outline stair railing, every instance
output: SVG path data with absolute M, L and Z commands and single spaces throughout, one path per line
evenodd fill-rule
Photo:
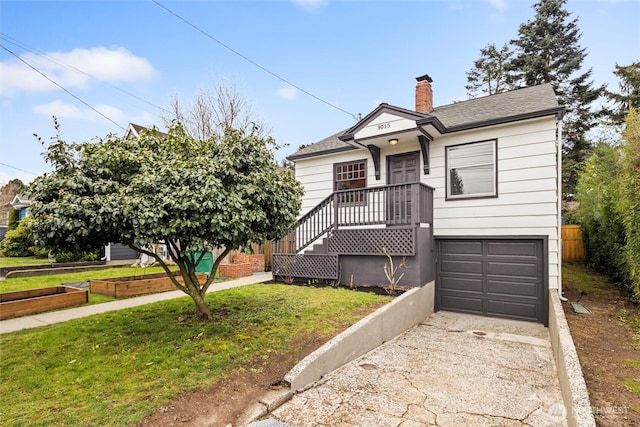
M 299 219 L 295 228 L 283 238 L 275 242 L 274 252 L 291 254 L 298 253 L 316 241 L 328 232 L 341 226 L 394 225 L 404 225 L 424 223 L 433 223 L 433 189 L 421 183 L 410 183 L 336 191 L 324 199 L 316 206 Z

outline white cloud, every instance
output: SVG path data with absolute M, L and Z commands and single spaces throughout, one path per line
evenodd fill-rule
M 97 112 L 89 108 L 81 109 L 74 105 L 65 103 L 59 99 L 52 102 L 34 107 L 34 112 L 48 116 L 56 116 L 57 118 L 74 119 L 85 121 L 105 120 Z M 117 123 L 122 124 L 125 120 L 125 115 L 119 108 L 103 104 L 93 107 L 98 111 Z
M 506 0 L 487 0 L 491 7 L 492 7 L 500 11 L 504 11 L 507 7 L 507 3 Z
M 286 100 L 293 100 L 297 98 L 297 92 L 298 92 L 296 88 L 290 85 L 286 85 L 277 90 L 277 95 L 282 98 Z
M 495 11 L 489 15 L 490 21 L 495 24 L 501 24 L 505 22 L 505 18 L 504 13 L 508 6 L 506 0 L 486 0 L 489 4 Z
M 303 9 L 310 10 L 314 10 L 324 5 L 329 1 L 327 0 L 291 0 L 293 4 L 294 4 L 303 8 Z
M 91 79 L 88 74 L 100 80 L 111 83 L 145 81 L 151 79 L 156 73 L 150 62 L 145 58 L 139 57 L 121 47 L 110 48 L 100 47 L 89 49 L 74 49 L 68 52 L 52 52 L 41 55 L 27 53 L 20 56 L 23 60 L 66 89 L 85 89 L 89 86 Z M 23 92 L 30 93 L 45 92 L 57 89 L 56 85 L 17 59 L 0 62 L 0 96 L 9 96 Z

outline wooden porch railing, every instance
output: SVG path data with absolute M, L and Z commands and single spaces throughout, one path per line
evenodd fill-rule
M 273 253 L 298 253 L 319 239 L 331 230 L 343 227 L 378 225 L 410 225 L 424 223 L 433 224 L 433 189 L 421 183 L 410 183 L 350 190 L 336 191 L 299 219 L 296 228 L 274 244 Z

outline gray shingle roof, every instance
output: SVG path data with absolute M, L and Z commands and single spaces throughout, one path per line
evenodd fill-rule
M 553 114 L 560 114 L 562 110 L 558 103 L 554 90 L 550 84 L 543 84 L 493 95 L 455 103 L 434 108 L 429 114 L 424 114 L 422 119 L 417 119 L 416 124 L 424 124 L 432 122 L 440 128 L 440 123 L 444 128 L 444 134 L 457 131 L 519 120 Z M 339 132 L 313 144 L 306 146 L 289 156 L 290 160 L 355 149 L 355 147 L 338 139 L 350 130 L 354 129 L 357 125 L 347 130 Z M 388 106 L 393 109 L 398 109 L 398 107 Z
M 338 137 L 343 134 L 346 130 L 343 130 L 322 140 L 304 147 L 288 157 L 288 159 L 293 160 L 305 157 L 311 157 L 315 155 L 326 154 L 343 151 L 352 150 L 357 148 L 345 142 L 341 141 Z
M 551 112 L 557 112 L 559 107 L 554 90 L 550 84 L 528 87 L 498 94 L 456 103 L 434 108 L 429 115 L 437 117 L 446 128 L 448 132 L 475 127 L 474 125 L 486 125 L 527 116 L 537 113 Z

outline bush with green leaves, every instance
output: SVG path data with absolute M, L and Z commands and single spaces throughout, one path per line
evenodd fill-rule
M 624 225 L 626 242 L 624 249 L 624 257 L 628 268 L 629 278 L 636 297 L 640 300 L 640 177 L 640 113 L 636 110 L 632 109 L 627 117 L 626 126 L 624 136 L 626 141 L 621 162 L 620 175 L 620 203 L 622 219 Z
M 4 239 L 0 243 L 0 250 L 6 257 L 25 257 L 34 255 L 33 251 L 30 248 L 35 244 L 30 230 L 28 226 L 29 218 L 26 218 L 19 222 L 16 228 L 8 231 L 7 232 Z
M 626 286 L 635 299 L 640 299 L 640 225 L 640 196 L 638 192 L 640 185 L 640 121 L 638 113 L 632 111 L 627 121 L 627 129 L 619 146 L 602 143 L 596 145 L 581 174 L 577 188 L 579 206 L 578 213 L 585 246 L 587 264 Z
M 8 217 L 8 223 L 7 230 L 9 231 L 14 230 L 17 228 L 19 221 L 19 211 L 16 209 L 12 208 L 9 212 Z
M 74 252 L 65 251 L 61 252 L 58 252 L 53 255 L 53 257 L 57 263 L 65 263 L 87 261 L 94 261 L 98 259 L 98 256 L 96 252 L 86 251 L 88 252 Z

